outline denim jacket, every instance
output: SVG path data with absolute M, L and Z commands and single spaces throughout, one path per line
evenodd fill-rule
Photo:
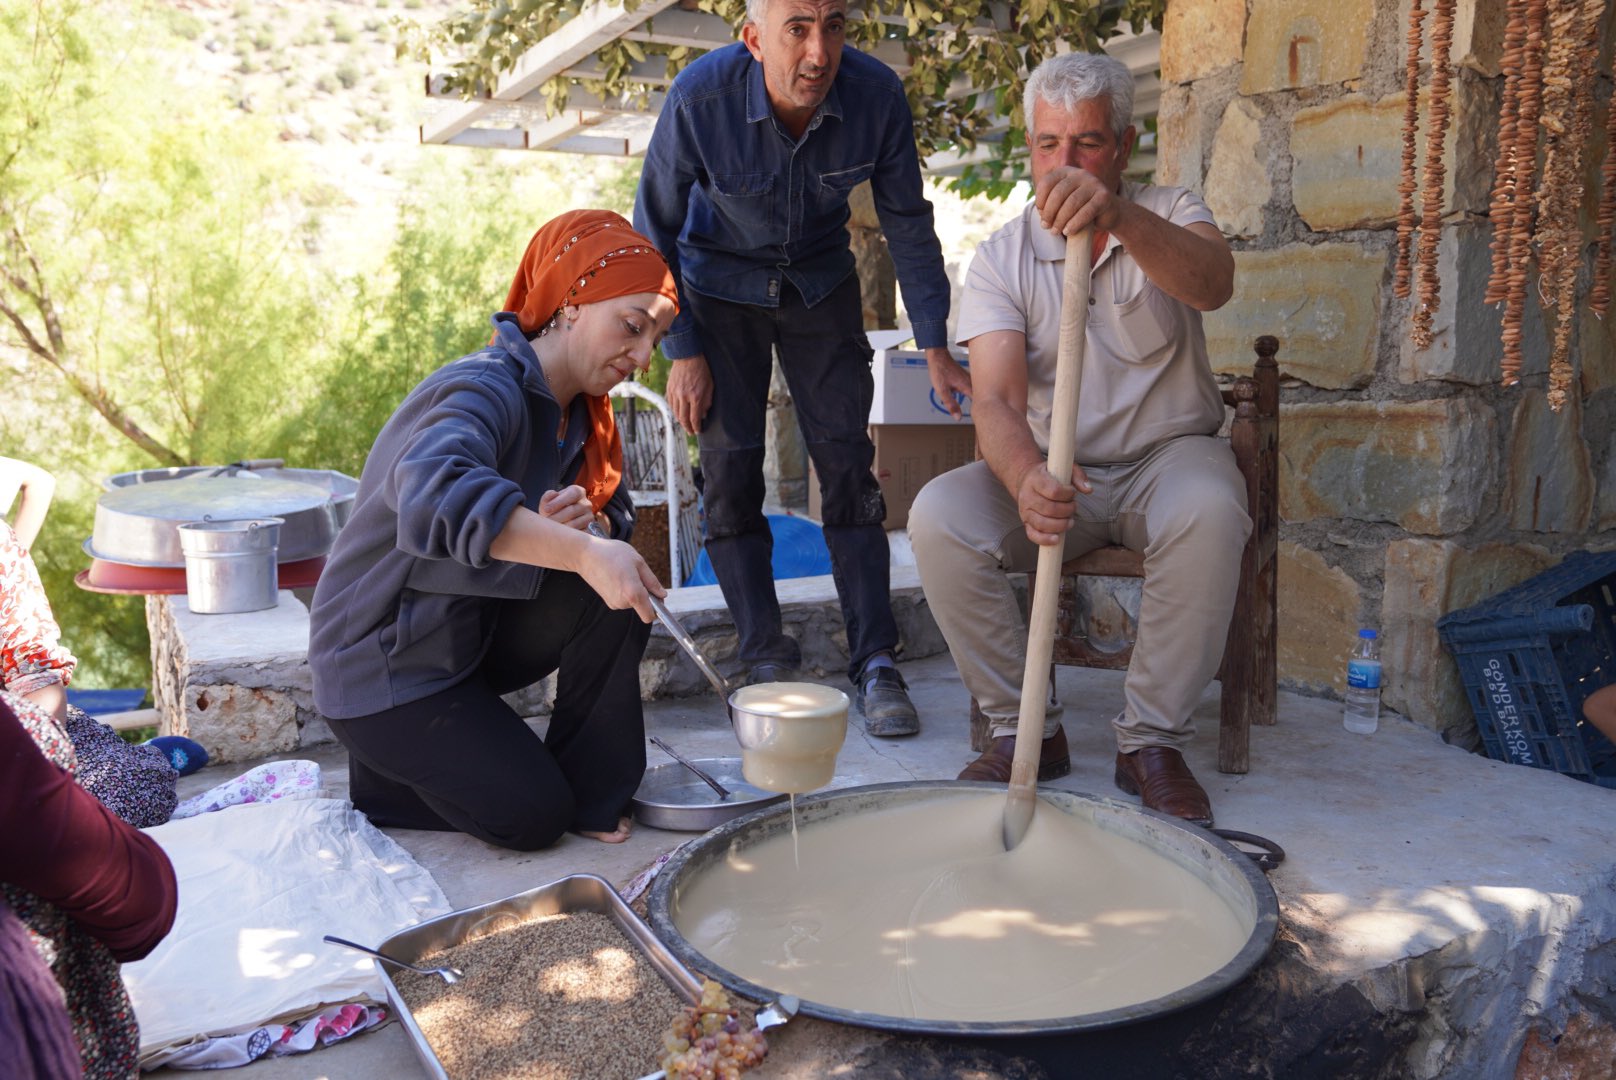
M 911 115 L 900 80 L 888 66 L 847 46 L 827 96 L 800 140 L 793 140 L 774 115 L 765 90 L 763 69 L 740 42 L 710 52 L 684 69 L 673 81 L 648 146 L 636 201 L 633 224 L 663 252 L 681 286 L 721 300 L 777 308 L 784 280 L 797 289 L 809 307 L 824 299 L 856 267 L 846 230 L 849 190 L 868 179 L 919 347 L 946 345 L 949 289 L 930 204 L 924 197 Z M 705 351 L 684 304 L 662 344 L 666 356 L 683 359 Z

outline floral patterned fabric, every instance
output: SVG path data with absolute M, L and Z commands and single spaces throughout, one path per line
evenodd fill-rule
M 174 820 L 192 817 L 202 813 L 217 811 L 231 806 L 300 798 L 317 798 L 320 793 L 320 769 L 316 762 L 305 760 L 287 760 L 262 764 L 235 778 L 181 802 L 171 815 Z
M 53 904 L 10 884 L 0 884 L 0 897 L 15 913 L 62 989 L 87 1079 L 130 1078 L 138 1074 L 138 1026 L 115 959 L 107 946 L 95 939 Z M 23 697 L 0 691 L 5 701 L 48 760 L 70 773 L 77 766 L 72 741 L 48 712 Z
M 16 694 L 27 694 L 54 683 L 68 684 L 77 660 L 60 642 L 60 632 L 33 561 L 8 524 L 0 520 L 0 687 Z

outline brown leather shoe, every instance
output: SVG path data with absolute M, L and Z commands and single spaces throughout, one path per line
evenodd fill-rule
M 1008 783 L 1011 775 L 1015 741 L 1014 735 L 992 738 L 988 751 L 966 766 L 956 779 Z M 1067 740 L 1062 727 L 1057 727 L 1055 734 L 1041 742 L 1037 781 L 1053 780 L 1068 775 L 1071 767 Z
M 1144 806 L 1210 829 L 1214 820 L 1209 798 L 1188 767 L 1179 751 L 1170 747 L 1150 746 L 1128 754 L 1119 752 L 1116 757 L 1115 782 L 1118 788 L 1129 795 L 1140 795 Z

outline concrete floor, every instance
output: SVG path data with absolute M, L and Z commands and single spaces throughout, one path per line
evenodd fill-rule
M 1187 758 L 1212 797 L 1219 825 L 1269 837 L 1287 849 L 1289 860 L 1269 876 L 1281 905 L 1281 936 L 1267 961 L 1225 1000 L 1073 1045 L 1036 1049 L 894 1039 L 882 1033 L 800 1019 L 779 1033 L 758 1077 L 982 1077 L 1191 1075 L 1511 1077 L 1528 1026 L 1563 1024 L 1575 995 L 1611 998 L 1616 961 L 1615 794 L 1542 771 L 1496 763 L 1446 746 L 1433 734 L 1392 715 L 1368 738 L 1343 731 L 1338 703 L 1281 693 L 1277 726 L 1252 730 L 1251 773 L 1230 777 L 1216 772 L 1217 689 L 1214 684 L 1196 712 L 1201 732 Z M 571 836 L 546 852 L 513 854 L 460 835 L 388 831 L 431 871 L 455 907 L 479 904 L 576 872 L 595 872 L 620 885 L 689 835 L 638 827 L 629 842 L 614 847 Z M 925 724 L 919 737 L 897 741 L 870 739 L 854 724 L 838 763 L 836 786 L 953 777 L 970 758 L 966 733 L 967 695 L 945 653 L 904 667 Z M 1110 719 L 1121 707 L 1121 673 L 1062 668 L 1058 677 L 1075 768 L 1054 787 L 1125 798 L 1113 788 Z M 400 1025 L 391 1025 L 308 1055 L 249 1065 L 245 1080 L 322 1077 L 356 1080 L 401 1080 L 425 1075 Z M 647 728 L 693 758 L 737 753 L 721 704 L 710 695 L 648 704 Z M 346 796 L 345 755 L 333 746 L 298 755 L 319 760 L 336 795 Z M 242 768 L 228 765 L 183 779 L 182 798 L 227 778 Z M 652 764 L 667 760 L 654 746 L 647 749 Z

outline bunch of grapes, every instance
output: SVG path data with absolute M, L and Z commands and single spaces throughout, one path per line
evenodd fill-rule
M 754 1027 L 743 1031 L 738 1012 L 731 1005 L 726 990 L 711 980 L 704 980 L 701 1000 L 698 1005 L 685 1007 L 676 1015 L 664 1037 L 665 1055 L 661 1064 L 669 1080 L 737 1080 L 742 1070 L 759 1064 L 768 1051 L 764 1034 Z

